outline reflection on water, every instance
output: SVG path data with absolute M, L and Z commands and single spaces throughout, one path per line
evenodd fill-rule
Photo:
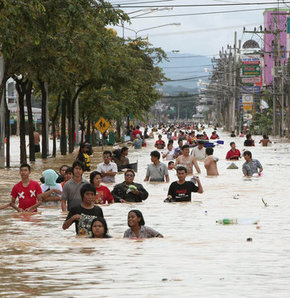
M 227 170 L 230 163 L 224 159 L 231 139 L 219 131 L 226 144 L 215 147 L 215 155 L 220 159 L 218 163 L 219 177 L 206 177 L 203 164 L 199 162 L 202 172 L 200 176 L 205 192 L 201 195 L 193 193 L 193 203 L 163 204 L 169 184 L 143 183 L 150 195 L 144 203 L 116 204 L 102 207 L 111 233 L 114 238 L 101 240 L 75 237 L 74 227 L 64 232 L 61 227 L 66 214 L 55 208 L 39 208 L 40 213 L 33 215 L 19 215 L 11 210 L 0 210 L 0 257 L 1 274 L 0 279 L 0 294 L 5 297 L 57 296 L 130 297 L 154 297 L 158 296 L 171 297 L 178 295 L 184 297 L 289 297 L 289 242 L 290 238 L 289 217 L 289 193 L 286 189 L 290 166 L 289 144 L 274 144 L 270 147 L 250 147 L 254 158 L 259 159 L 264 168 L 264 177 L 243 178 L 241 171 L 243 161 L 235 162 L 239 169 L 235 170 Z M 147 225 L 152 227 L 164 235 L 165 239 L 129 240 L 121 239 L 127 227 L 126 221 L 128 210 L 135 208 L 142 210 Z M 11 188 L 19 181 L 18 169 L 0 170 L 0 199 L 1 205 L 9 200 Z M 139 151 L 131 150 L 129 157 L 133 161 L 138 160 L 139 170 L 134 181 L 142 182 L 145 176 L 146 167 L 150 162 L 149 155 L 154 142 L 149 140 L 148 147 Z M 56 161 L 50 158 L 44 163 L 37 161 L 33 166 L 32 178 L 38 180 L 42 171 L 47 168 L 57 169 L 63 164 L 71 164 L 72 157 L 61 157 Z M 259 228 L 255 225 L 216 225 L 216 220 L 224 218 L 250 218 L 259 219 Z M 101 155 L 95 151 L 92 161 L 92 170 L 100 161 Z M 242 149 L 243 139 L 235 138 L 238 148 Z M 116 182 L 122 182 L 123 176 L 119 175 Z M 250 237 L 254 240 L 251 243 L 245 240 Z M 233 199 L 238 193 L 240 199 Z

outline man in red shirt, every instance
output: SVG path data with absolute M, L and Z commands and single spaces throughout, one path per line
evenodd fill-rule
M 137 125 L 135 129 L 133 130 L 132 134 L 133 140 L 136 139 L 137 134 L 139 134 L 142 139 L 142 132 L 140 131 L 140 127 Z
M 166 145 L 164 141 L 162 139 L 162 135 L 158 135 L 158 139 L 155 143 L 155 147 L 158 149 L 164 149 L 165 145 Z
M 38 182 L 34 181 L 29 178 L 31 171 L 30 165 L 25 163 L 20 166 L 20 171 L 21 181 L 14 186 L 11 192 L 11 207 L 15 209 L 19 212 L 37 212 L 37 207 L 41 204 L 42 200 L 42 191 L 40 186 Z M 18 199 L 19 204 L 17 208 L 16 203 L 16 199 Z
M 240 157 L 241 159 L 241 154 L 239 150 L 235 148 L 237 147 L 236 146 L 234 142 L 231 142 L 230 144 L 231 148 L 232 149 L 228 151 L 226 157 L 227 160 L 239 160 Z
M 211 136 L 210 139 L 216 140 L 214 139 L 219 139 L 219 137 L 216 132 L 217 131 L 213 131 Z

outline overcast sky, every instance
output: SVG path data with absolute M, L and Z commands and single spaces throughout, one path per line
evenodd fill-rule
M 167 52 L 174 50 L 178 50 L 182 53 L 199 54 L 211 56 L 217 55 L 223 46 L 234 45 L 234 31 L 238 32 L 238 39 L 242 39 L 242 43 L 253 37 L 255 40 L 259 41 L 258 37 L 251 34 L 243 34 L 244 25 L 248 31 L 263 24 L 263 10 L 266 8 L 277 7 L 278 1 L 263 0 L 232 0 L 178 0 L 111 0 L 112 5 L 120 4 L 120 8 L 127 12 L 132 17 L 131 24 L 125 24 L 126 27 L 136 31 L 172 23 L 179 23 L 182 25 L 176 26 L 172 25 L 138 32 L 138 36 L 145 37 L 148 35 L 150 43 L 154 46 L 163 48 Z M 284 3 L 279 0 L 280 8 L 285 8 L 290 7 L 290 1 L 285 0 Z M 135 38 L 135 32 L 125 29 L 125 37 Z M 206 5 L 205 4 L 220 6 L 190 7 L 176 7 L 182 5 Z M 268 3 L 261 5 L 247 5 L 243 6 L 237 5 L 242 3 Z M 196 14 L 198 13 L 212 13 L 212 14 L 180 16 L 182 14 Z M 122 28 L 116 28 L 120 36 L 122 36 Z M 240 12 L 217 13 L 223 11 L 236 11 Z M 152 11 L 153 8 L 158 8 L 160 11 Z M 165 7 L 171 10 L 164 10 Z M 135 11 L 142 10 L 138 12 Z

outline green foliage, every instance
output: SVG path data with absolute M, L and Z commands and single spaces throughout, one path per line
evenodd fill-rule
M 251 127 L 251 131 L 255 134 L 264 134 L 268 135 L 271 134 L 272 130 L 273 123 L 272 114 L 272 110 L 270 109 L 266 112 L 261 114 L 257 113 L 255 116 L 255 120 L 252 122 Z

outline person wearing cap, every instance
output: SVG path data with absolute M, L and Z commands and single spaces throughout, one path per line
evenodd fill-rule
M 203 161 L 206 157 L 206 151 L 205 153 L 206 149 L 204 147 L 204 141 L 200 140 L 199 140 L 197 144 L 198 144 L 197 146 L 193 148 L 191 152 L 191 156 L 193 156 L 196 160 L 201 161 Z

